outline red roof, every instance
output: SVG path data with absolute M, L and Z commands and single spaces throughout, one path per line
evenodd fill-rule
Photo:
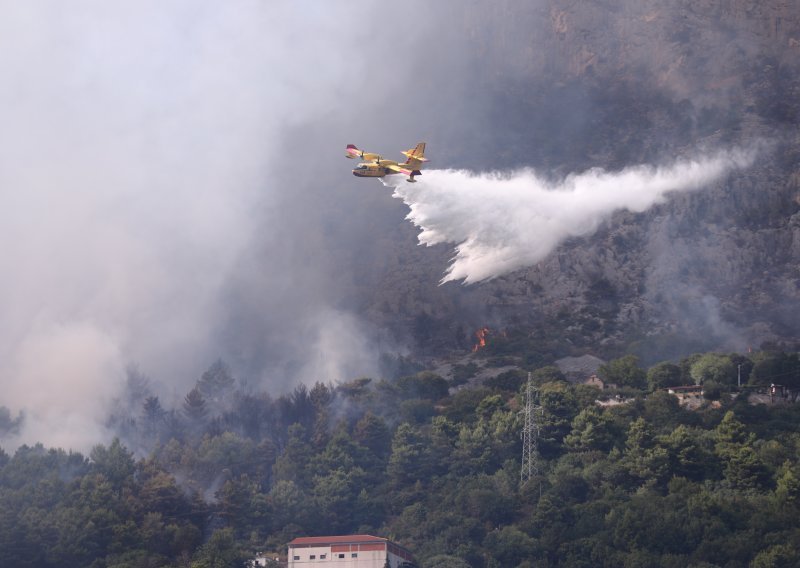
M 349 544 L 371 542 L 388 542 L 388 539 L 369 535 L 342 535 L 340 536 L 330 536 L 302 537 L 296 538 L 287 544 L 289 546 L 316 545 L 337 544 Z

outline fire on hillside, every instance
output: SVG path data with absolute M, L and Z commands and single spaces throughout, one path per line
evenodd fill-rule
M 487 337 L 492 333 L 488 327 L 482 327 L 475 332 L 475 336 L 477 339 L 477 343 L 473 345 L 472 351 L 476 352 L 480 349 L 486 347 Z

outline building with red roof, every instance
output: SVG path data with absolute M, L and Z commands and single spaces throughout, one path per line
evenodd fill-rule
M 408 550 L 387 539 L 370 535 L 344 535 L 338 536 L 300 537 L 288 542 L 288 568 L 324 568 L 417 568 L 413 558 Z

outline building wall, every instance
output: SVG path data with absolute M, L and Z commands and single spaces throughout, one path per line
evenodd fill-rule
M 387 556 L 386 546 L 383 542 L 373 544 L 349 545 L 350 544 L 289 548 L 288 568 L 384 568 Z M 391 568 L 398 568 L 404 560 L 389 551 L 389 560 Z

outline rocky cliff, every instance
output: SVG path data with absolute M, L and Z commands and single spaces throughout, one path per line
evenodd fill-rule
M 594 235 L 570 241 L 537 266 L 479 285 L 437 284 L 452 252 L 448 247 L 415 247 L 416 230 L 402 220 L 402 204 L 396 203 L 396 223 L 386 234 L 380 264 L 362 275 L 370 290 L 361 308 L 373 320 L 422 345 L 462 349 L 470 343 L 470 330 L 482 324 L 519 331 L 535 339 L 544 333 L 560 342 L 566 352 L 638 353 L 648 360 L 658 360 L 705 348 L 742 349 L 768 342 L 795 343 L 800 337 L 800 270 L 800 6 L 796 1 L 672 2 L 579 2 L 560 0 L 533 3 L 509 0 L 468 4 L 453 22 L 463 32 L 465 51 L 475 78 L 464 109 L 474 120 L 470 132 L 454 130 L 444 157 L 454 164 L 490 168 L 534 167 L 555 176 L 596 166 L 609 169 L 691 155 L 699 149 L 750 145 L 758 141 L 762 148 L 757 164 L 699 192 L 680 195 L 642 214 L 620 212 Z

